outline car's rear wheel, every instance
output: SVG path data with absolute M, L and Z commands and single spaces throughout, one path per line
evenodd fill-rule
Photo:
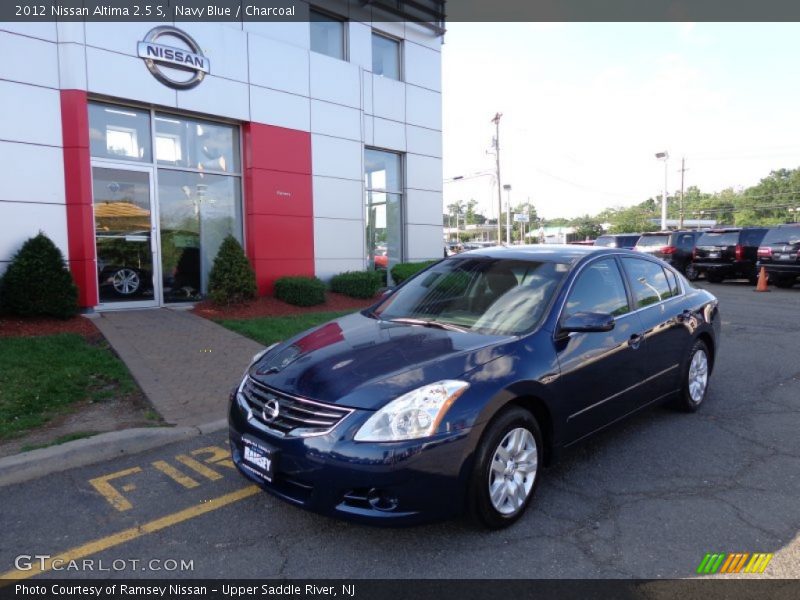
M 685 275 L 690 281 L 694 281 L 698 279 L 700 275 L 698 270 L 692 263 L 688 263 L 685 267 L 684 271 Z
M 683 383 L 678 400 L 676 404 L 678 408 L 687 412 L 696 412 L 705 399 L 708 391 L 708 384 L 710 372 L 710 356 L 708 348 L 705 342 L 701 340 L 696 340 L 687 356 L 682 369 L 682 379 Z
M 479 446 L 469 488 L 468 505 L 472 518 L 480 524 L 489 528 L 497 529 L 509 526 L 520 518 L 530 503 L 538 484 L 542 453 L 542 439 L 540 429 L 533 415 L 524 409 L 514 406 L 503 411 L 488 427 Z

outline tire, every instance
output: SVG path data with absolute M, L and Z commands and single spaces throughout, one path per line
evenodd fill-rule
M 706 275 L 707 280 L 712 283 L 720 283 L 722 282 L 724 278 L 722 275 L 708 271 Z
M 707 395 L 711 363 L 709 349 L 703 340 L 696 340 L 687 355 L 681 372 L 682 384 L 679 397 L 675 403 L 675 407 L 685 412 L 696 412 L 702 404 Z
M 699 272 L 693 263 L 687 263 L 684 270 L 684 273 L 688 280 L 692 281 L 696 281 L 700 276 Z
M 514 406 L 503 410 L 487 428 L 476 452 L 476 458 L 468 489 L 468 505 L 470 517 L 478 524 L 489 529 L 500 529 L 510 526 L 522 516 L 529 505 L 538 486 L 543 460 L 541 431 L 534 416 L 522 408 Z M 512 450 L 509 457 L 509 449 L 516 445 L 519 450 Z M 519 463 L 525 464 L 527 469 L 520 469 Z M 503 468 L 506 455 L 508 459 Z M 494 496 L 490 490 L 496 490 Z
M 794 275 L 787 277 L 776 277 L 772 278 L 772 282 L 775 286 L 779 288 L 786 289 L 792 288 L 795 282 L 795 276 Z
M 131 297 L 137 295 L 140 291 L 142 287 L 142 283 L 141 276 L 137 270 L 129 267 L 121 267 L 114 272 L 111 278 L 112 287 L 116 295 L 124 297 Z

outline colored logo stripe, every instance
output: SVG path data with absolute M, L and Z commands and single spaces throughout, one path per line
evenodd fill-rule
M 742 572 L 747 573 L 763 573 L 774 555 L 771 553 L 723 553 L 707 553 L 702 560 L 696 571 L 699 574 L 706 574 L 727 573 L 729 574 Z

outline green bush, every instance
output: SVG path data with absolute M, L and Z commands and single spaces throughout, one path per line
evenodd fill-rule
M 59 248 L 42 232 L 35 237 L 28 239 L 14 256 L 0 282 L 0 304 L 6 312 L 22 316 L 46 316 L 66 319 L 76 314 L 78 310 L 77 301 L 78 291 Z
M 391 269 L 391 275 L 394 282 L 398 285 L 404 281 L 437 261 L 424 261 L 422 262 L 401 263 L 394 265 Z
M 383 275 L 377 271 L 352 271 L 340 273 L 334 276 L 330 281 L 330 287 L 332 291 L 356 298 L 362 298 L 366 299 L 373 298 L 383 284 Z
M 287 303 L 299 306 L 311 306 L 321 304 L 325 302 L 325 284 L 319 279 L 315 277 L 300 276 L 280 277 L 275 283 L 275 297 Z
M 251 265 L 238 241 L 229 234 L 223 241 L 215 259 L 209 277 L 209 296 L 216 304 L 225 305 L 240 303 L 255 298 L 257 293 L 255 275 Z

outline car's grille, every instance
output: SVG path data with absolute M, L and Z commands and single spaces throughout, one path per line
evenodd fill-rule
M 284 394 L 263 385 L 247 377 L 241 389 L 242 396 L 253 417 L 276 435 L 304 437 L 325 434 L 335 427 L 339 422 L 352 412 L 352 409 L 317 402 Z

